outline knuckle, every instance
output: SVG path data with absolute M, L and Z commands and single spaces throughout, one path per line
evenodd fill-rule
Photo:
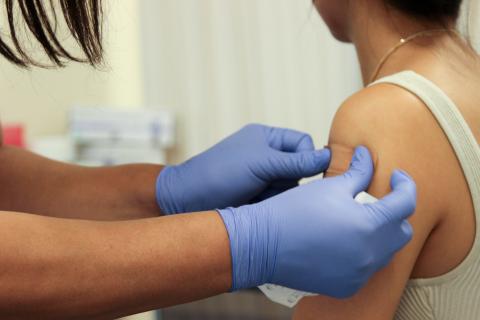
M 366 275 L 372 272 L 372 271 L 375 267 L 375 258 L 373 254 L 369 253 L 367 254 L 359 254 L 358 258 L 357 259 L 357 267 L 355 271 L 356 271 L 356 278 L 362 278 Z
M 370 254 L 365 257 L 365 258 L 362 265 L 361 266 L 361 272 L 362 274 L 366 274 L 370 272 L 375 266 L 375 258 L 373 254 Z
M 313 139 L 311 135 L 307 133 L 301 132 L 301 135 L 300 142 L 311 144 L 313 144 Z
M 255 129 L 261 127 L 261 125 L 256 123 L 250 123 L 246 125 L 242 128 L 244 129 L 247 130 Z

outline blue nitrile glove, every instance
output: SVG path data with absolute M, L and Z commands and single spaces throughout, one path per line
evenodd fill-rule
M 164 167 L 157 180 L 157 201 L 164 214 L 168 214 L 201 211 L 243 205 L 256 202 L 275 195 L 298 185 L 299 179 L 316 175 L 327 169 L 330 161 L 330 150 L 315 150 L 312 138 L 307 134 L 287 129 L 275 128 L 259 125 L 248 125 L 242 129 L 201 154 L 179 165 Z
M 395 253 L 403 247 L 412 237 L 412 228 L 406 219 L 414 212 L 416 204 L 416 188 L 414 182 L 407 175 L 400 171 L 394 172 L 391 181 L 392 193 L 375 203 L 362 205 L 354 200 L 355 196 L 368 187 L 373 173 L 373 165 L 368 149 L 359 146 L 356 151 L 349 171 L 341 176 L 319 180 L 300 186 L 257 204 L 223 210 L 219 210 L 229 235 L 232 260 L 232 291 L 270 283 L 308 292 L 322 294 L 338 298 L 346 298 L 357 292 L 375 272 L 387 265 Z

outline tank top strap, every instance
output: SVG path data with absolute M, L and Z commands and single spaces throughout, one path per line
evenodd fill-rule
M 480 147 L 472 131 L 466 122 L 456 105 L 449 96 L 433 82 L 418 74 L 412 71 L 405 71 L 380 79 L 369 86 L 379 84 L 392 84 L 401 87 L 415 95 L 427 106 L 445 133 L 456 154 L 468 184 L 473 202 L 476 219 L 476 233 L 474 245 L 469 255 L 460 266 L 448 274 L 441 276 L 442 280 L 447 280 L 452 277 L 461 272 L 475 261 L 480 253 Z M 429 280 L 426 278 L 423 284 L 427 285 Z

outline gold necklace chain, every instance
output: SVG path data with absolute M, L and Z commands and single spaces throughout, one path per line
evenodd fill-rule
M 391 56 L 399 49 L 408 43 L 418 38 L 423 37 L 428 37 L 433 36 L 439 33 L 448 32 L 452 32 L 457 33 L 457 31 L 453 29 L 434 29 L 430 30 L 427 30 L 416 33 L 409 36 L 405 38 L 401 38 L 399 42 L 394 46 L 390 49 L 387 52 L 382 58 L 375 69 L 370 78 L 369 84 L 374 82 L 378 76 L 382 68 Z

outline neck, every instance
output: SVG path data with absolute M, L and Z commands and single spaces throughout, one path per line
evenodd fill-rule
M 405 15 L 387 7 L 377 1 L 353 1 L 350 7 L 350 13 L 351 19 L 349 36 L 355 46 L 360 64 L 364 84 L 367 85 L 370 81 L 372 76 L 382 59 L 389 50 L 399 43 L 401 39 L 423 31 L 444 28 L 430 23 L 422 23 Z M 412 44 L 404 44 L 406 45 L 390 56 L 387 62 L 377 75 L 380 76 L 400 71 L 399 63 L 402 56 L 401 51 L 405 57 L 412 49 Z

